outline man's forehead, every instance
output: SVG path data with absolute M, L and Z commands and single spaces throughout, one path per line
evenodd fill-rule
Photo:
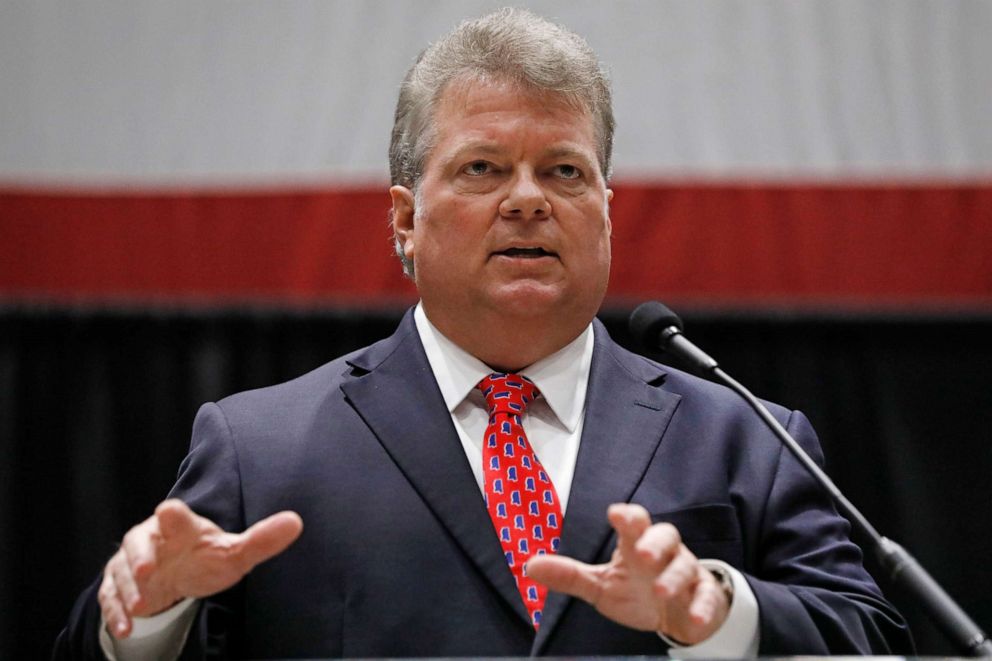
M 539 144 L 540 159 L 567 158 L 591 168 L 598 169 L 599 163 L 598 131 L 591 112 L 584 103 L 564 94 L 537 89 L 510 79 L 475 75 L 464 75 L 451 80 L 444 88 L 433 108 L 429 144 L 425 164 L 458 161 L 471 151 L 471 156 L 504 155 L 511 151 L 518 152 L 523 144 L 523 134 L 535 130 L 529 142 L 531 148 Z M 535 120 L 513 127 L 510 114 L 526 110 L 536 111 L 539 115 Z M 473 121 L 473 117 L 481 117 L 480 121 Z
M 586 104 L 573 95 L 534 87 L 505 77 L 497 77 L 475 74 L 464 74 L 451 80 L 442 88 L 435 105 L 435 117 L 442 112 L 454 116 L 458 116 L 470 113 L 484 100 L 493 96 L 522 97 L 535 105 L 547 108 L 548 112 L 559 111 L 566 111 L 575 115 L 577 121 L 592 121 L 592 114 Z

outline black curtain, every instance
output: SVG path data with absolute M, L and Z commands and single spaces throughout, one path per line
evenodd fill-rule
M 170 310 L 58 308 L 14 305 L 0 308 L 0 638 L 0 658 L 36 658 L 46 655 L 78 592 L 93 579 L 127 528 L 147 516 L 168 490 L 187 447 L 192 418 L 199 404 L 242 390 L 288 379 L 391 332 L 403 311 Z M 987 481 L 992 472 L 992 390 L 987 381 L 992 369 L 992 317 L 903 317 L 694 313 L 685 316 L 689 335 L 758 395 L 807 412 L 820 434 L 831 476 L 883 533 L 905 544 L 987 632 L 992 628 L 992 532 L 992 497 Z M 956 653 L 905 597 L 888 590 L 910 620 L 922 655 Z M 616 339 L 630 347 L 625 309 L 600 315 Z M 869 566 L 884 588 L 887 580 L 869 559 Z

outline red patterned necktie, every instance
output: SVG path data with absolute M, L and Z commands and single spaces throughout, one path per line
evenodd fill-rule
M 534 555 L 557 552 L 560 540 L 562 517 L 557 494 L 549 477 L 529 444 L 520 419 L 528 404 L 541 395 L 529 378 L 513 374 L 493 373 L 478 384 L 487 402 L 490 417 L 483 442 L 483 460 L 485 491 L 487 507 L 504 551 L 506 559 L 535 629 L 539 627 L 547 591 L 546 587 L 527 577 L 523 565 Z

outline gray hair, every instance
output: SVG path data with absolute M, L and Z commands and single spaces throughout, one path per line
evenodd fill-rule
M 432 120 L 435 107 L 447 85 L 453 80 L 469 77 L 512 82 L 528 88 L 557 95 L 577 107 L 586 109 L 592 117 L 597 140 L 597 156 L 603 177 L 609 179 L 615 126 L 609 80 L 594 53 L 582 37 L 527 10 L 504 8 L 475 20 L 463 22 L 450 33 L 424 50 L 403 79 L 396 108 L 389 152 L 391 182 L 416 191 L 428 155 L 433 146 L 436 131 Z M 407 275 L 413 276 L 413 263 L 406 258 L 397 242 L 396 249 Z

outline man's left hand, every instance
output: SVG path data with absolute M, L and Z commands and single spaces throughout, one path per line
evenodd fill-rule
M 527 574 L 553 590 L 570 594 L 588 602 L 606 617 L 634 629 L 659 632 L 683 645 L 699 644 L 717 631 L 727 617 L 730 605 L 724 591 L 716 579 L 681 541 L 678 529 L 667 523 L 652 524 L 648 513 L 643 507 L 633 504 L 613 504 L 608 511 L 608 519 L 617 533 L 618 543 L 610 562 L 599 565 L 589 565 L 567 557 L 552 555 L 535 556 L 527 562 Z

